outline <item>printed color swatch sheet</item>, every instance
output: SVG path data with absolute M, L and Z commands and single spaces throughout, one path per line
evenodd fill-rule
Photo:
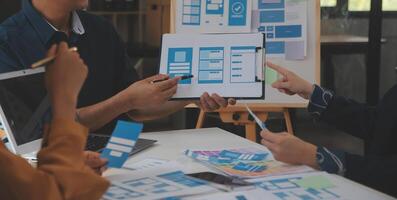
M 263 83 L 264 43 L 264 36 L 260 32 L 255 34 L 195 35 L 180 35 L 168 34 L 163 36 L 162 52 L 161 57 L 160 73 L 164 74 L 168 74 L 172 77 L 193 75 L 193 78 L 180 81 L 178 86 L 178 90 L 174 98 L 199 98 L 204 92 L 208 92 L 209 94 L 216 93 L 224 97 L 247 98 L 254 98 L 258 99 L 264 97 Z

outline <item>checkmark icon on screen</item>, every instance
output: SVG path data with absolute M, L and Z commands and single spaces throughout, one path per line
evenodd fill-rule
M 238 12 L 240 12 L 242 8 L 239 4 L 238 6 L 235 7 L 235 11 Z

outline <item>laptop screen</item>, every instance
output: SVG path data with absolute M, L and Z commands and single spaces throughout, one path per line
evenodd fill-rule
M 19 146 L 42 138 L 43 132 L 43 126 L 47 119 L 49 119 L 50 104 L 44 84 L 44 73 L 37 73 L 30 75 L 0 80 L 0 104 L 4 112 L 3 121 L 7 121 L 15 140 L 16 144 Z

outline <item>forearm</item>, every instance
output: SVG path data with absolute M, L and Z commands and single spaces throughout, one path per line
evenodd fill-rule
M 83 154 L 88 133 L 88 129 L 69 119 L 64 120 L 58 119 L 51 123 L 50 132 L 46 135 L 47 145 L 42 148 L 38 155 L 38 165 L 37 169 L 39 173 L 42 173 L 47 175 L 54 179 L 62 194 L 63 199 L 99 199 L 105 191 L 109 184 L 106 180 L 94 173 L 91 169 L 86 166 Z
M 83 151 L 87 134 L 86 129 L 76 123 L 72 119 L 62 120 L 58 117 L 51 125 L 50 132 L 45 135 L 46 144 L 38 155 L 38 167 L 36 169 L 29 165 L 24 159 L 9 152 L 1 142 L 0 147 L 0 164 L 3 168 L 0 171 L 0 196 L 5 199 L 38 199 L 42 200 L 73 199 L 99 199 L 108 186 L 107 181 L 95 174 L 90 169 L 85 166 L 83 158 Z
M 157 119 L 164 117 L 165 117 L 178 111 L 182 109 L 187 105 L 193 102 L 189 101 L 169 101 L 164 104 L 159 106 L 148 108 L 142 109 L 138 109 L 128 112 L 128 116 L 132 119 L 136 121 L 145 121 Z
M 56 200 L 58 199 L 62 199 L 60 191 L 54 178 L 50 175 L 36 170 L 31 166 L 22 158 L 15 155 L 8 151 L 1 141 L 0 143 L 0 165 L 2 168 L 0 171 L 0 185 L 3 187 L 0 187 L 0 196 L 5 199 L 44 199 L 42 200 L 52 199 Z M 41 184 L 34 184 L 39 183 Z
M 102 102 L 89 106 L 78 109 L 77 114 L 77 120 L 82 124 L 87 127 L 92 131 L 98 130 L 122 114 L 126 113 L 129 110 L 118 95 L 115 96 Z

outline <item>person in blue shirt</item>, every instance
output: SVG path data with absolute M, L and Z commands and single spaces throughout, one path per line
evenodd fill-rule
M 51 45 L 60 41 L 66 41 L 71 46 L 77 47 L 81 57 L 88 66 L 90 72 L 79 97 L 78 108 L 76 119 L 93 131 L 101 133 L 110 133 L 117 119 L 129 117 L 137 121 L 150 120 L 166 116 L 183 108 L 188 104 L 195 103 L 205 110 L 214 110 L 228 105 L 228 101 L 216 94 L 204 93 L 199 101 L 169 101 L 176 91 L 179 78 L 170 78 L 166 75 L 158 75 L 142 80 L 138 80 L 138 76 L 135 70 L 130 64 L 122 41 L 111 23 L 101 17 L 93 15 L 81 10 L 88 5 L 88 0 L 23 0 L 21 11 L 8 19 L 0 25 L 0 73 L 7 72 L 29 68 L 35 62 L 44 58 L 47 51 Z M 159 79 L 169 79 L 156 83 L 151 82 Z
M 330 149 L 322 146 L 316 146 L 287 133 L 274 133 L 268 130 L 261 132 L 262 144 L 269 148 L 272 152 L 277 160 L 292 164 L 307 165 L 317 169 L 341 175 L 353 180 L 394 196 L 397 196 L 397 191 L 394 183 L 397 179 L 397 149 L 396 145 L 397 137 L 397 85 L 391 88 L 376 107 L 371 107 L 346 98 L 335 95 L 332 91 L 327 90 L 317 85 L 312 84 L 301 78 L 294 73 L 284 68 L 268 62 L 268 67 L 272 68 L 282 75 L 281 79 L 275 82 L 272 86 L 281 92 L 290 95 L 298 95 L 305 99 L 309 100 L 308 110 L 314 117 L 363 140 L 365 144 L 365 156 L 355 155 L 343 151 Z

